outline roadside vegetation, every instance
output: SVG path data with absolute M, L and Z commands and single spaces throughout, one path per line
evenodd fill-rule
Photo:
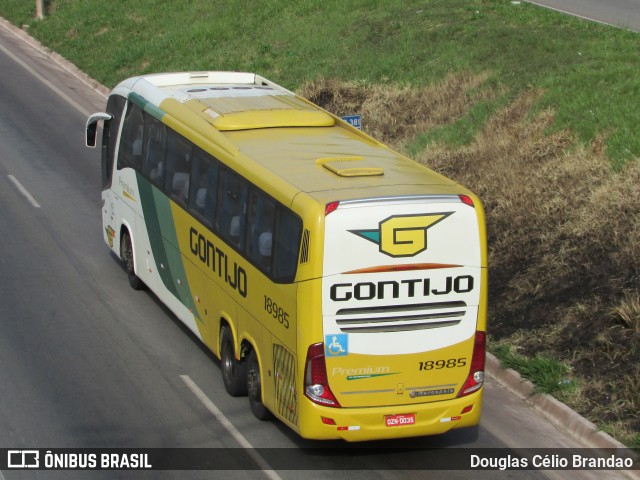
M 51 0 L 45 21 L 34 21 L 32 1 L 0 0 L 0 14 L 21 27 L 108 87 L 131 75 L 170 70 L 236 70 L 257 72 L 298 92 L 336 114 L 361 113 L 365 131 L 430 167 L 472 188 L 484 202 L 488 221 L 490 277 L 490 330 L 494 352 L 509 366 L 532 378 L 541 391 L 549 392 L 628 445 L 640 447 L 640 135 L 640 75 L 640 34 L 574 19 L 527 4 L 500 0 L 397 0 L 322 2 L 283 0 L 275 2 L 167 2 L 148 0 L 127 3 L 90 0 Z
M 493 350 L 505 366 L 514 368 L 535 383 L 539 391 L 552 394 L 628 445 L 640 447 L 640 333 L 640 299 L 638 290 L 640 265 L 640 161 L 630 161 L 618 171 L 612 168 L 610 158 L 605 154 L 604 136 L 599 135 L 588 144 L 581 144 L 570 129 L 554 131 L 555 111 L 535 108 L 545 93 L 531 86 L 490 115 L 468 145 L 458 146 L 435 140 L 414 152 L 414 159 L 468 186 L 482 197 L 487 215 L 490 276 L 490 327 Z M 343 115 L 346 111 L 362 111 L 364 122 L 374 135 L 402 149 L 415 149 L 415 125 L 438 129 L 464 116 L 487 98 L 474 87 L 486 77 L 461 74 L 452 76 L 424 89 L 370 86 L 331 81 L 308 84 L 301 90 L 305 96 Z M 384 105 L 384 113 L 379 121 L 374 113 Z M 403 116 L 411 110 L 411 122 Z M 451 106 L 449 114 L 442 112 Z

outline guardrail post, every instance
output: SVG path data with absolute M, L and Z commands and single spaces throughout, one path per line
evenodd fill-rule
M 36 0 L 36 19 L 40 20 L 44 19 L 44 0 Z

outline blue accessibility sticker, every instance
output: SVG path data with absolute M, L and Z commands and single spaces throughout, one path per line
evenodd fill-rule
M 332 357 L 340 356 L 344 356 L 348 355 L 348 334 L 331 334 L 325 336 L 325 347 L 326 355 Z

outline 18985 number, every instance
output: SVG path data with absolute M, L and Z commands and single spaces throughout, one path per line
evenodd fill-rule
M 264 298 L 264 310 L 268 313 L 281 324 L 287 329 L 289 328 L 289 315 L 286 311 L 270 298 L 265 295 Z
M 423 362 L 419 362 L 419 370 L 423 371 L 430 370 L 437 370 L 447 368 L 455 368 L 462 367 L 466 366 L 467 362 L 467 358 L 451 358 L 453 359 L 441 360 L 431 360 Z

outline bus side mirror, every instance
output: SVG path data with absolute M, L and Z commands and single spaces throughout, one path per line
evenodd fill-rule
M 97 129 L 97 124 L 99 120 L 107 121 L 111 120 L 113 116 L 107 113 L 99 112 L 100 113 L 95 113 L 88 118 L 86 125 L 86 147 L 95 147 L 96 143 Z

